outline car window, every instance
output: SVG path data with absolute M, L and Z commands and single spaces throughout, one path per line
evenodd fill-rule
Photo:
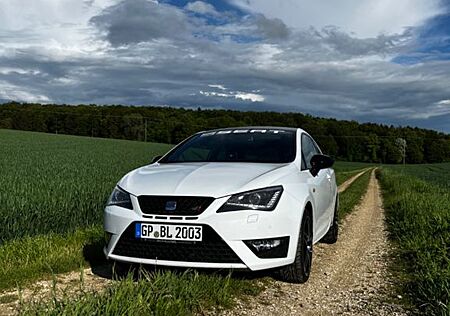
M 306 170 L 307 168 L 304 157 L 303 158 L 303 154 L 302 153 L 301 166 L 301 170 Z
M 158 162 L 162 163 L 193 162 L 244 162 L 267 163 L 286 163 L 291 162 L 295 159 L 296 147 L 296 131 L 277 129 L 237 129 L 235 130 L 221 130 L 202 133 L 194 136 L 174 149 L 165 157 Z
M 317 147 L 314 142 L 308 135 L 304 134 L 302 134 L 301 142 L 302 156 L 304 163 L 302 161 L 302 170 L 304 170 L 303 167 L 306 166 L 305 170 L 311 168 L 310 161 L 313 156 L 320 153 L 319 149 Z
M 206 148 L 196 147 L 190 147 L 179 156 L 180 161 L 188 161 L 203 160 L 207 160 L 210 150 Z
M 317 155 L 318 154 L 322 154 L 322 151 L 321 150 L 315 141 L 313 140 L 314 147 L 315 147 Z

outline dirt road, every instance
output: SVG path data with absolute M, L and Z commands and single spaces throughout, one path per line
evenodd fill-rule
M 345 191 L 352 183 L 369 169 L 371 168 L 368 168 L 363 170 L 357 174 L 355 176 L 351 177 L 342 183 L 338 188 L 338 192 L 341 193 Z
M 272 284 L 258 297 L 243 301 L 238 301 L 236 309 L 229 311 L 224 311 L 223 315 L 377 315 L 405 315 L 405 311 L 395 303 L 399 299 L 391 295 L 392 285 L 389 281 L 391 279 L 387 267 L 387 257 L 389 250 L 385 227 L 379 186 L 373 170 L 368 189 L 359 206 L 350 214 L 346 218 L 341 226 L 339 240 L 335 245 L 315 244 L 312 271 L 309 281 L 304 284 L 289 284 L 277 281 Z
M 315 244 L 312 272 L 309 281 L 305 284 L 289 284 L 277 281 L 273 281 L 264 292 L 257 297 L 237 301 L 237 308 L 221 313 L 225 315 L 327 315 L 335 314 L 344 315 L 403 315 L 404 311 L 392 302 L 399 300 L 389 295 L 391 287 L 386 258 L 389 248 L 386 236 L 379 186 L 372 172 L 368 190 L 357 209 L 347 217 L 341 226 L 339 241 L 334 245 Z M 75 293 L 83 289 L 99 290 L 110 284 L 111 280 L 93 274 L 91 269 L 84 269 L 82 273 L 76 271 L 56 276 L 57 282 L 57 296 L 64 292 Z M 52 296 L 52 282 L 43 280 L 20 292 L 12 291 L 0 294 L 0 315 L 12 315 L 17 312 L 19 294 L 26 301 L 30 299 L 46 300 Z M 364 170 L 342 184 L 339 188 L 340 192 L 344 191 Z

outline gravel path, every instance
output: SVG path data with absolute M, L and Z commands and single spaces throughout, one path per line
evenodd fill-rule
M 338 188 L 338 192 L 341 193 L 345 191 L 353 182 L 363 174 L 371 168 L 368 168 L 363 170 L 354 176 L 348 179 L 341 184 Z
M 391 277 L 387 268 L 388 260 L 387 256 L 390 250 L 384 223 L 384 216 L 379 186 L 373 170 L 368 189 L 360 204 L 342 223 L 338 242 L 333 245 L 315 244 L 312 272 L 307 284 L 290 284 L 277 281 L 271 282 L 267 289 L 257 297 L 238 301 L 236 308 L 230 311 L 223 311 L 222 315 L 376 315 L 405 315 L 406 313 L 398 303 L 399 299 L 391 294 L 392 290 Z
M 53 280 L 42 280 L 35 283 L 31 286 L 24 289 L 5 292 L 0 294 L 0 316 L 9 316 L 18 314 L 19 305 L 21 300 L 25 302 L 33 302 L 48 301 L 54 296 L 60 298 L 67 295 L 70 296 L 75 296 L 80 293 L 100 290 L 104 288 L 112 282 L 110 278 L 100 277 L 92 272 L 90 268 L 57 275 Z

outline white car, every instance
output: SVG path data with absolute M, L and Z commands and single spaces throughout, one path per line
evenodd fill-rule
M 331 158 L 322 154 L 318 146 L 311 136 L 302 129 L 273 127 L 246 127 L 221 129 L 197 133 L 179 144 L 162 157 L 156 157 L 151 164 L 132 171 L 120 179 L 107 204 L 104 215 L 104 227 L 107 237 L 107 244 L 104 249 L 107 258 L 116 262 L 199 268 L 217 268 L 258 270 L 276 268 L 283 280 L 303 283 L 308 279 L 311 267 L 313 244 L 321 240 L 327 243 L 335 243 L 338 235 L 338 193 Z

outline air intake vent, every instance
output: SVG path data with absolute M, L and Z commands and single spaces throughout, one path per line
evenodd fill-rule
M 206 209 L 215 199 L 211 197 L 198 197 L 176 196 L 139 196 L 138 199 L 141 210 L 144 214 L 159 215 L 197 216 L 206 210 Z
M 136 223 L 132 223 L 124 232 L 121 236 L 113 251 L 113 254 L 129 257 L 160 260 L 211 263 L 243 263 L 234 252 L 218 234 L 208 225 L 203 225 L 203 241 L 199 242 L 189 242 L 179 241 L 175 242 L 149 239 L 136 239 L 134 229 Z

